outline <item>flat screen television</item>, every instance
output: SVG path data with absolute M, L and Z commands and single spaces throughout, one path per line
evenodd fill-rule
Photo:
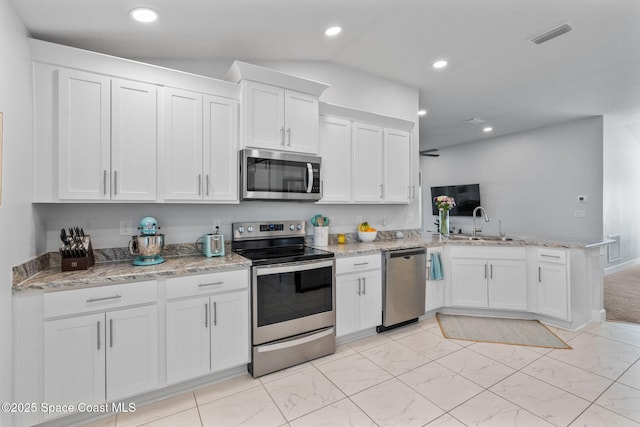
M 438 210 L 433 200 L 436 197 L 442 195 L 453 197 L 456 203 L 456 207 L 452 208 L 449 212 L 450 216 L 472 216 L 474 209 L 478 206 L 480 206 L 480 191 L 479 184 L 469 184 L 465 185 L 443 186 L 435 187 L 431 187 L 431 193 L 432 211 L 433 215 L 438 215 Z

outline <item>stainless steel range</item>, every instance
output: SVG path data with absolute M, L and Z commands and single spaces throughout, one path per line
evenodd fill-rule
M 333 253 L 305 246 L 306 229 L 305 220 L 233 223 L 233 251 L 251 260 L 252 339 L 252 359 L 248 370 L 256 377 L 335 352 L 335 265 Z

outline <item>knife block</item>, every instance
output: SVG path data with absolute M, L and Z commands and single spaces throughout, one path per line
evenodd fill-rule
M 61 271 L 66 271 L 87 270 L 91 266 L 95 265 L 95 260 L 92 247 L 90 235 L 84 235 L 84 245 L 87 250 L 86 256 L 82 257 L 64 257 L 64 254 L 62 254 Z

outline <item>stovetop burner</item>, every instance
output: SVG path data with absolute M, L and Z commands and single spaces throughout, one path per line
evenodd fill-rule
M 253 265 L 275 264 L 329 258 L 333 258 L 334 254 L 327 251 L 307 246 L 304 243 L 306 232 L 305 221 L 297 220 L 295 221 L 284 221 L 272 223 L 258 223 L 254 222 L 236 223 L 232 224 L 233 234 L 232 249 L 236 253 L 251 260 Z

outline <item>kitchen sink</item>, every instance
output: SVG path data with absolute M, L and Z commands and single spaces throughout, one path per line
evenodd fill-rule
M 473 236 L 461 234 L 452 234 L 449 236 L 449 240 L 458 241 L 496 241 L 498 242 L 502 241 L 504 242 L 517 240 L 509 236 L 491 235 L 481 235 Z

